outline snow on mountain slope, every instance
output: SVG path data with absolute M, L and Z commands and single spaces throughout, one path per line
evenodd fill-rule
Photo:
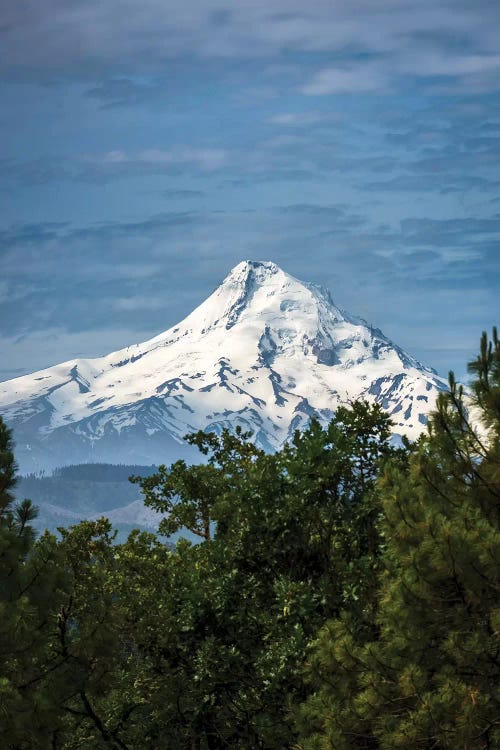
M 446 386 L 445 381 L 392 343 L 379 330 L 335 307 L 326 289 L 298 281 L 271 262 L 244 261 L 237 265 L 208 299 L 179 324 L 152 339 L 99 358 L 72 360 L 23 377 L 0 383 L 0 413 L 15 430 L 18 458 L 22 470 L 86 461 L 166 462 L 182 456 L 182 436 L 197 429 L 217 430 L 238 425 L 255 432 L 255 439 L 264 449 L 277 449 L 315 414 L 327 423 L 339 404 L 359 397 L 378 402 L 392 415 L 398 433 L 415 437 L 423 430 L 438 391 Z

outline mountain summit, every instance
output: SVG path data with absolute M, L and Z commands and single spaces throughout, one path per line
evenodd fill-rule
M 239 425 L 254 432 L 256 442 L 266 449 L 277 449 L 314 415 L 326 424 L 339 404 L 358 398 L 379 402 L 391 415 L 397 432 L 415 438 L 424 428 L 438 392 L 446 382 L 390 341 L 378 329 L 336 307 L 326 289 L 296 280 L 272 262 L 243 261 L 234 267 L 215 292 L 180 323 L 148 341 L 95 359 L 77 359 L 0 384 L 0 413 L 15 432 L 18 459 L 23 471 L 87 461 L 150 463 L 170 461 L 182 455 L 182 436 L 198 429 L 217 431 Z

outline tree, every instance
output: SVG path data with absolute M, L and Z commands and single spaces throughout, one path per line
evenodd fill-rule
M 46 533 L 36 540 L 30 521 L 36 517 L 36 510 L 27 499 L 15 505 L 13 491 L 16 481 L 16 473 L 11 432 L 0 418 L 0 746 L 9 750 L 54 750 L 68 746 L 68 738 L 73 738 L 84 721 L 104 737 L 107 731 L 92 707 L 92 695 L 101 693 L 110 685 L 105 680 L 116 657 L 117 645 L 111 630 L 118 608 L 112 608 L 112 596 L 103 584 L 109 580 L 110 565 L 102 566 L 103 558 L 109 564 L 111 544 L 110 528 L 106 521 L 84 523 L 72 530 L 63 532 L 63 538 L 59 543 L 53 535 Z M 106 747 L 121 747 L 107 743 Z
M 175 462 L 169 469 L 164 465 L 160 465 L 157 472 L 145 478 L 138 476 L 129 477 L 131 482 L 140 484 L 146 505 L 161 513 L 166 514 L 159 525 L 159 533 L 169 536 L 184 528 L 188 529 L 191 533 L 207 541 L 212 538 L 214 519 L 217 514 L 217 507 L 223 496 L 229 492 L 231 481 L 242 473 L 250 461 L 263 456 L 263 452 L 250 442 L 251 433 L 242 431 L 241 427 L 237 426 L 234 434 L 224 429 L 220 437 L 215 433 L 206 433 L 202 431 L 185 436 L 187 442 L 198 447 L 202 454 L 209 457 L 207 463 L 189 466 L 182 460 Z
M 384 542 L 383 565 L 371 627 L 360 629 L 345 612 L 322 629 L 311 653 L 309 672 L 314 694 L 303 706 L 300 722 L 303 739 L 300 748 L 407 748 L 483 750 L 500 746 L 499 662 L 500 482 L 500 347 L 495 329 L 491 343 L 483 333 L 479 357 L 468 366 L 474 377 L 470 401 L 450 374 L 450 391 L 440 396 L 427 433 L 413 449 L 407 467 L 389 462 L 378 484 L 383 512 L 379 527 Z M 474 425 L 471 415 L 475 414 L 482 424 Z
M 378 406 L 359 403 L 340 409 L 328 429 L 315 422 L 279 453 L 268 455 L 255 448 L 244 433 L 196 434 L 190 438 L 208 458 L 206 465 L 188 466 L 181 461 L 140 482 L 148 504 L 170 515 L 160 523 L 160 530 L 172 532 L 185 525 L 204 539 L 203 544 L 190 548 L 183 545 L 168 558 L 167 568 L 183 569 L 183 582 L 174 594 L 165 590 L 163 608 L 178 613 L 177 627 L 183 628 L 181 641 L 190 645 L 185 651 L 164 649 L 165 660 L 157 668 L 170 675 L 169 684 L 182 658 L 182 710 L 162 719 L 161 737 L 172 737 L 172 747 L 182 747 L 195 735 L 201 747 L 284 748 L 295 742 L 290 712 L 292 704 L 305 696 L 302 665 L 308 641 L 327 617 L 339 612 L 340 608 L 363 609 L 363 589 L 372 586 L 379 544 L 375 523 L 379 510 L 372 490 L 384 459 L 402 453 L 389 447 L 390 421 Z M 167 631 L 174 637 L 176 625 L 171 619 Z
M 50 747 L 52 731 L 58 725 L 55 695 L 48 686 L 46 677 L 52 676 L 58 661 L 57 655 L 50 652 L 49 644 L 51 627 L 54 623 L 52 616 L 56 609 L 62 576 L 57 560 L 54 538 L 45 534 L 35 546 L 35 535 L 30 523 L 36 516 L 36 510 L 28 499 L 14 505 L 13 489 L 16 482 L 16 469 L 11 432 L 0 417 L 0 743 L 2 747 L 20 750 L 37 747 Z

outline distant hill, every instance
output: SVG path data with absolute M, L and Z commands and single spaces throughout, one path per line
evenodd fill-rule
M 109 517 L 122 539 L 134 527 L 156 532 L 160 520 L 160 516 L 144 506 L 139 486 L 129 482 L 129 476 L 148 476 L 154 473 L 157 467 L 140 465 L 120 465 L 91 463 L 71 465 L 56 469 L 50 476 L 40 473 L 21 477 L 16 487 L 15 494 L 18 499 L 29 498 L 38 506 L 40 512 L 36 524 L 40 532 L 47 528 L 54 532 L 59 526 L 70 526 L 86 518 Z
M 130 476 L 149 476 L 158 469 L 155 465 L 148 466 L 140 465 L 117 464 L 101 463 L 85 463 L 83 464 L 75 464 L 57 468 L 52 473 L 52 477 L 67 480 L 103 482 L 119 482 L 128 481 Z

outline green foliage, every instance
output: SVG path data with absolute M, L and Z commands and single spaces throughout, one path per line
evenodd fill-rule
M 500 347 L 495 333 L 491 344 L 483 337 L 479 358 L 470 366 L 475 379 L 471 404 L 451 376 L 449 393 L 439 399 L 427 436 L 398 450 L 390 446 L 390 420 L 379 407 L 360 402 L 339 409 L 327 429 L 315 421 L 280 452 L 270 455 L 254 447 L 246 433 L 194 434 L 187 439 L 203 453 L 205 462 L 191 467 L 181 460 L 135 482 L 141 487 L 146 503 L 163 514 L 159 530 L 169 534 L 187 528 L 201 539 L 197 545 L 181 539 L 173 550 L 152 534 L 135 531 L 121 545 L 107 520 L 87 521 L 36 540 L 30 526 L 35 513 L 28 500 L 13 508 L 15 467 L 9 431 L 0 420 L 0 746 L 12 750 L 221 750 L 364 749 L 486 750 L 499 746 L 498 663 L 499 498 L 500 492 Z M 471 413 L 482 414 L 483 428 L 471 426 Z
M 12 437 L 11 432 L 0 417 L 0 512 L 3 516 L 7 512 L 14 498 L 12 492 L 16 482 L 16 467 L 13 452 Z
M 500 554 L 499 516 L 500 484 L 500 348 L 495 331 L 492 345 L 482 338 L 480 357 L 469 368 L 477 376 L 472 388 L 474 396 L 471 407 L 478 409 L 483 425 L 483 434 L 471 425 L 463 391 L 450 376 L 450 391 L 440 397 L 428 433 L 413 450 L 407 467 L 389 462 L 378 484 L 383 511 L 379 529 L 385 540 L 382 570 L 372 626 L 361 630 L 345 612 L 321 630 L 311 655 L 309 672 L 314 694 L 303 707 L 300 721 L 304 738 L 301 748 L 424 748 L 473 750 L 500 746 L 500 708 L 498 692 L 500 677 L 498 617 Z
M 184 527 L 207 542 L 211 539 L 214 521 L 217 516 L 217 508 L 222 501 L 224 496 L 231 492 L 233 482 L 241 475 L 252 460 L 265 454 L 248 441 L 252 433 L 243 433 L 238 425 L 234 435 L 225 429 L 220 437 L 212 433 L 199 432 L 186 437 L 187 442 L 197 446 L 202 454 L 209 456 L 208 463 L 188 467 L 182 459 L 168 468 L 161 464 L 157 473 L 147 477 L 131 477 L 130 481 L 140 484 L 146 505 L 160 512 L 167 514 L 160 524 L 159 533 L 171 536 Z
M 172 747 L 190 747 L 195 736 L 201 747 L 278 748 L 290 747 L 295 736 L 291 718 L 294 703 L 303 697 L 302 665 L 308 641 L 326 617 L 338 612 L 343 605 L 362 609 L 362 592 L 367 583 L 367 571 L 376 568 L 379 539 L 373 527 L 379 510 L 372 490 L 382 460 L 399 453 L 389 447 L 389 418 L 378 408 L 361 403 L 340 410 L 326 431 L 316 422 L 282 451 L 270 456 L 255 448 L 244 433 L 218 435 L 199 433 L 188 438 L 208 457 L 207 464 L 191 467 L 179 461 L 170 468 L 160 467 L 158 474 L 140 481 L 147 504 L 169 515 L 160 523 L 160 530 L 172 532 L 184 525 L 206 541 L 195 547 L 180 545 L 168 559 L 177 568 L 180 553 L 188 566 L 188 575 L 173 587 L 175 600 L 163 605 L 163 611 L 174 611 L 182 621 L 189 614 L 186 627 L 180 625 L 187 648 L 182 653 L 181 709 L 167 719 L 164 714 L 161 737 L 172 737 Z M 172 655 L 154 668 L 168 674 L 180 657 L 177 644 Z M 177 632 L 174 624 L 161 632 Z
M 13 506 L 13 489 L 17 478 L 10 431 L 0 418 L 0 743 L 2 747 L 22 750 L 34 747 L 49 747 L 50 733 L 58 725 L 57 710 L 53 700 L 57 687 L 51 692 L 44 683 L 45 677 L 51 674 L 58 658 L 49 645 L 51 625 L 58 604 L 61 570 L 58 566 L 55 540 L 47 534 L 34 547 L 34 535 L 30 523 L 36 516 L 36 510 L 28 499 Z

